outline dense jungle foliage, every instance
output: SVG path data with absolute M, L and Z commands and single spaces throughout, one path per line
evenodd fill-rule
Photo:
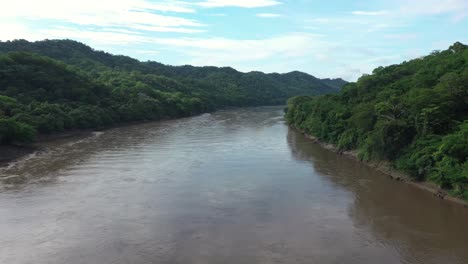
M 283 104 L 290 96 L 301 95 L 312 95 L 337 92 L 345 82 L 340 79 L 323 81 L 305 73 L 295 72 L 284 74 L 266 74 L 258 72 L 242 73 L 230 68 L 179 66 L 169 66 L 154 62 L 143 62 L 124 56 L 118 56 L 95 50 L 81 43 L 70 40 L 50 40 L 34 42 L 18 40 L 0 43 L 0 144 L 23 142 L 32 142 L 37 133 L 50 133 L 73 129 L 101 128 L 122 122 L 163 119 L 188 116 L 225 107 Z
M 468 46 L 456 43 L 446 51 L 435 51 L 430 55 L 397 65 L 376 68 L 371 75 L 362 76 L 357 82 L 345 85 L 339 94 L 313 97 L 295 97 L 288 101 L 287 121 L 291 124 L 307 133 L 315 136 L 322 140 L 336 145 L 342 150 L 357 150 L 361 160 L 390 160 L 396 168 L 404 170 L 417 180 L 430 180 L 451 191 L 456 195 L 468 200 Z

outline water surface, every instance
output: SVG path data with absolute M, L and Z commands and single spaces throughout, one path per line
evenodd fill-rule
M 468 210 L 434 198 L 428 193 L 389 179 L 384 175 L 345 157 L 341 157 L 314 144 L 284 124 L 282 108 L 266 107 L 222 111 L 191 118 L 124 127 L 94 133 L 88 137 L 58 141 L 47 144 L 47 149 L 0 171 L 0 263 L 25 264 L 97 263 L 101 264 L 140 263 L 308 263 L 390 263 L 447 264 L 468 262 Z

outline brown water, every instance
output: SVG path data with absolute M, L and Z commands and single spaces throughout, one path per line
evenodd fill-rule
M 404 184 L 395 182 L 368 167 L 328 151 L 308 141 L 301 135 L 288 129 L 283 120 L 281 108 L 269 107 L 223 111 L 191 118 L 119 128 L 97 133 L 85 138 L 49 143 L 47 151 L 33 155 L 1 171 L 0 198 L 0 263 L 62 264 L 67 263 L 99 264 L 124 263 L 308 263 L 422 263 L 468 263 L 468 210 L 434 198 L 429 194 Z

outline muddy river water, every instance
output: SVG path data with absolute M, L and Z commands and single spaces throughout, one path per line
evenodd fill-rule
M 285 125 L 281 107 L 263 107 L 221 111 L 196 117 L 116 128 L 82 137 L 54 141 L 46 144 L 46 148 L 0 170 L 0 263 L 17 264 L 40 264 L 201 263 L 305 263 L 379 263 L 458 264 L 468 263 L 468 209 L 436 199 L 430 194 L 405 184 L 393 181 L 384 175 L 351 159 L 337 155 L 316 145 Z

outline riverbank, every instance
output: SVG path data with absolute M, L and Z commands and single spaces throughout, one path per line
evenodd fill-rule
M 145 123 L 166 121 L 171 119 L 160 119 L 162 120 L 146 121 L 140 121 L 124 122 L 116 124 L 111 126 L 94 129 L 75 129 L 62 132 L 55 133 L 49 134 L 38 134 L 33 144 L 20 144 L 4 145 L 0 145 L 0 168 L 6 166 L 11 163 L 19 160 L 31 154 L 44 148 L 43 144 L 49 142 L 57 141 L 59 140 L 76 139 L 83 138 L 89 136 L 94 132 L 104 131 L 115 128 L 136 125 Z M 173 118 L 176 119 L 186 118 L 185 117 L 181 117 L 179 118 Z
M 36 151 L 39 149 L 37 146 L 33 146 L 11 145 L 7 145 L 5 146 L 0 146 L 0 167 L 9 164 L 9 163 L 19 159 Z
M 189 116 L 174 118 L 165 118 L 158 120 L 135 121 L 123 122 L 111 126 L 95 129 L 76 129 L 63 132 L 48 134 L 39 134 L 36 139 L 35 142 L 29 145 L 24 144 L 18 145 L 0 145 L 0 168 L 8 165 L 8 164 L 16 161 L 43 148 L 43 143 L 72 138 L 77 138 L 89 136 L 94 132 L 105 131 L 110 129 L 148 123 L 187 118 L 214 112 L 216 111 L 209 111 L 211 112 L 200 113 Z M 226 108 L 215 110 L 217 111 L 238 109 L 240 107 L 224 107 Z M 266 105 L 262 107 L 270 107 L 277 106 L 279 105 Z
M 445 190 L 432 183 L 428 182 L 417 182 L 411 179 L 409 175 L 401 171 L 394 169 L 388 161 L 375 161 L 365 162 L 359 159 L 357 151 L 354 150 L 350 151 L 340 151 L 337 146 L 329 143 L 324 142 L 319 139 L 300 130 L 291 125 L 290 126 L 291 128 L 301 132 L 306 138 L 326 149 L 347 157 L 364 164 L 372 168 L 389 176 L 393 180 L 408 184 L 419 189 L 426 191 L 430 193 L 435 197 L 439 199 L 445 200 L 462 206 L 468 209 L 468 202 L 459 198 L 455 197 L 451 195 Z
M 41 150 L 44 148 L 43 143 L 61 140 L 65 140 L 73 138 L 82 138 L 91 135 L 94 130 L 73 130 L 69 131 L 60 133 L 56 133 L 48 135 L 39 135 L 34 143 L 27 145 L 0 145 L 0 167 L 6 166 L 11 163 L 21 159 L 33 153 Z

